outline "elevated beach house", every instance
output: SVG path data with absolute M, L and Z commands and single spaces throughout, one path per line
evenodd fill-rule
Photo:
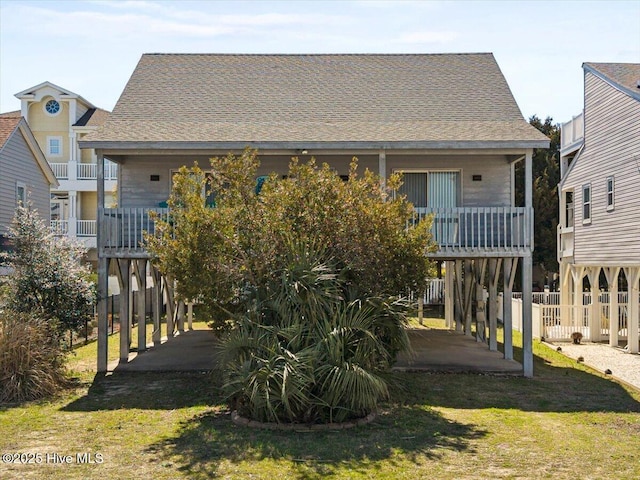
M 611 346 L 626 346 L 629 352 L 639 353 L 640 303 L 640 64 L 623 63 L 584 63 L 584 111 L 562 126 L 561 143 L 560 221 L 558 227 L 558 259 L 560 264 L 561 296 L 561 310 L 557 325 L 549 327 L 547 335 L 567 338 L 576 330 L 592 341 L 608 340 Z
M 532 376 L 531 327 L 531 262 L 533 227 L 531 159 L 533 148 L 548 147 L 548 139 L 525 121 L 492 54 L 380 55 L 274 55 L 144 54 L 104 127 L 80 140 L 81 148 L 95 148 L 100 167 L 107 158 L 119 165 L 118 209 L 105 208 L 103 179 L 99 177 L 98 222 L 99 267 L 101 299 L 106 297 L 107 273 L 115 263 L 123 292 L 128 290 L 132 271 L 143 284 L 147 270 L 157 291 L 154 297 L 154 331 L 159 335 L 161 289 L 170 295 L 170 285 L 147 264 L 149 257 L 142 242 L 142 230 L 154 230 L 149 211 L 162 211 L 172 187 L 172 171 L 196 161 L 206 166 L 210 157 L 250 147 L 258 149 L 262 173 L 285 172 L 292 156 L 329 163 L 339 175 L 347 174 L 351 157 L 358 156 L 360 168 L 369 168 L 384 177 L 395 171 L 404 172 L 404 192 L 413 203 L 419 216 L 435 214 L 433 230 L 440 250 L 433 256 L 444 263 L 446 316 L 451 326 L 471 335 L 472 303 L 477 296 L 479 340 L 485 341 L 488 330 L 489 349 L 497 350 L 495 308 L 490 308 L 488 321 L 483 314 L 482 297 L 476 295 L 485 282 L 493 299 L 503 278 L 502 288 L 509 298 L 517 262 L 522 266 L 525 338 L 523 374 Z M 100 302 L 99 371 L 106 370 L 107 305 Z M 515 205 L 514 165 L 525 162 L 525 205 Z M 167 319 L 169 337 L 179 316 L 169 305 Z M 511 359 L 513 351 L 508 323 L 504 356 Z M 127 337 L 121 346 L 121 361 L 126 361 L 129 346 Z M 124 318 L 128 308 L 125 300 L 120 307 Z

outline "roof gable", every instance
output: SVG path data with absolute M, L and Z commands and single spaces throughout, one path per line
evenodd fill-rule
M 583 68 L 586 72 L 590 72 L 594 74 L 611 85 L 640 102 L 640 64 L 634 63 L 583 63 Z
M 15 97 L 21 100 L 27 99 L 31 99 L 38 101 L 47 96 L 52 96 L 58 100 L 67 99 L 76 99 L 82 102 L 89 108 L 97 108 L 92 104 L 81 96 L 71 91 L 58 86 L 48 81 L 42 83 L 22 91 L 15 94 Z
M 21 134 L 40 169 L 50 185 L 59 186 L 58 182 L 51 168 L 30 129 L 23 117 L 16 117 L 0 116 L 0 153 L 15 134 Z
M 243 143 L 288 142 L 328 143 L 343 142 L 395 143 L 402 142 L 477 142 L 528 141 L 540 144 L 548 139 L 525 121 L 492 54 L 380 55 L 231 55 L 209 54 L 144 54 L 138 64 L 111 115 L 101 130 L 88 136 L 86 146 L 98 147 L 100 142 L 165 142 Z

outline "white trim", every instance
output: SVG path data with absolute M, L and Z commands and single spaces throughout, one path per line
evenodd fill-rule
M 582 224 L 591 224 L 592 220 L 593 212 L 593 202 L 592 187 L 591 183 L 587 183 L 582 185 Z M 589 200 L 585 202 L 585 191 L 588 190 L 589 194 Z M 588 205 L 588 210 L 589 214 L 587 217 L 585 214 L 585 209 Z M 574 204 L 575 206 L 575 199 Z
M 62 157 L 64 149 L 63 144 L 63 137 L 61 136 L 47 136 L 46 139 L 47 156 L 52 157 Z M 54 154 L 51 148 L 51 141 L 54 140 L 58 140 L 59 144 L 59 152 Z
M 614 175 L 611 175 L 606 178 L 606 184 L 605 201 L 607 206 L 606 209 L 608 211 L 613 211 L 615 208 L 615 180 Z M 611 197 L 611 201 L 609 201 L 609 197 Z
M 42 107 L 45 114 L 50 117 L 55 117 L 61 114 L 63 110 L 63 106 L 62 102 L 58 99 L 51 97 L 53 98 L 47 99 L 44 103 L 43 101 Z M 52 101 L 55 101 L 58 105 L 59 107 L 58 111 L 54 113 L 50 113 L 46 108 L 47 104 Z

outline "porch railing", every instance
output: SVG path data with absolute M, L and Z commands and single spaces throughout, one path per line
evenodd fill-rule
M 101 241 L 100 248 L 102 252 L 144 252 L 144 238 L 145 232 L 152 234 L 155 232 L 155 222 L 150 212 L 154 212 L 162 219 L 166 221 L 169 219 L 169 210 L 166 208 L 145 208 L 131 207 L 129 208 L 117 208 L 103 209 L 99 213 L 101 220 Z
M 439 254 L 471 253 L 484 251 L 489 252 L 517 252 L 528 251 L 532 249 L 533 215 L 533 209 L 521 207 L 467 207 L 465 208 L 416 208 L 416 221 L 433 214 L 432 232 L 439 247 Z
M 584 137 L 584 112 L 582 112 L 575 116 L 569 121 L 561 125 L 561 150 L 563 152 L 574 147 L 582 141 Z
M 68 234 L 69 224 L 68 220 L 51 220 L 50 223 L 51 234 L 58 236 L 64 236 Z
M 68 163 L 50 163 L 50 165 L 54 174 L 56 178 L 56 179 L 60 179 L 65 180 L 69 178 L 68 169 Z
M 96 220 L 77 220 L 77 236 L 88 237 L 96 236 L 97 229 Z

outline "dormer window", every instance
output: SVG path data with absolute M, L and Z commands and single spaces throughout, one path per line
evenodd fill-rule
M 60 112 L 61 108 L 61 107 L 60 103 L 56 100 L 54 99 L 50 99 L 52 100 L 47 101 L 44 107 L 45 111 L 50 115 L 56 115 Z

